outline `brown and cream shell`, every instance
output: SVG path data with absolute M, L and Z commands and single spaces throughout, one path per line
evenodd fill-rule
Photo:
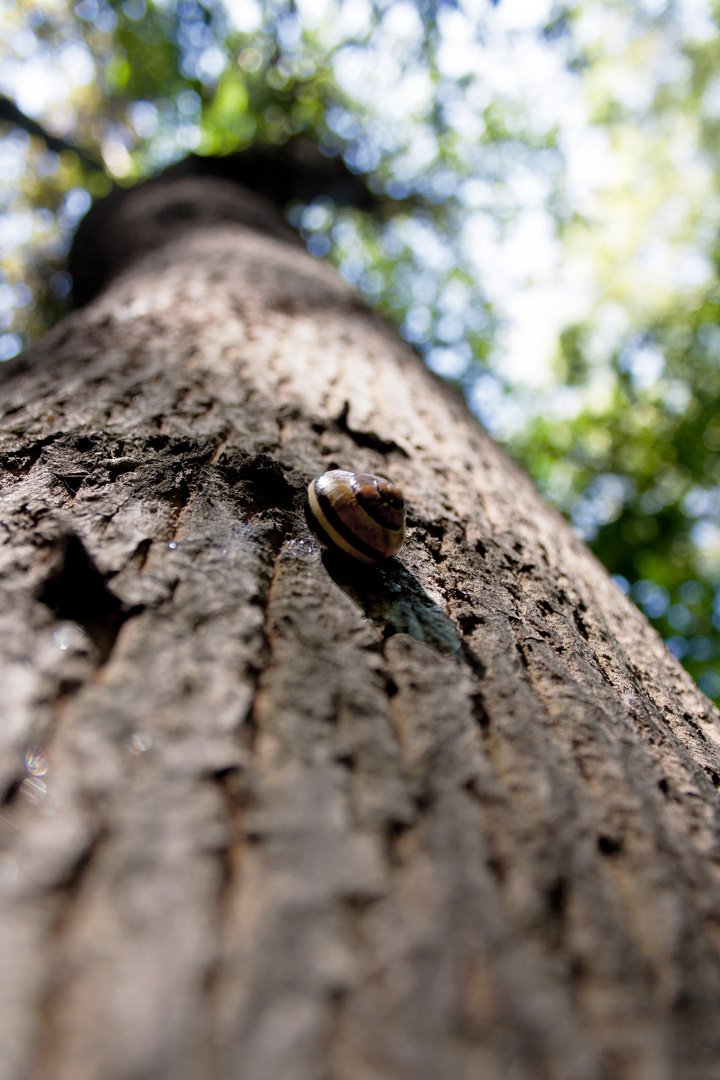
M 325 546 L 341 551 L 365 563 L 375 563 L 396 555 L 405 540 L 405 501 L 401 490 L 388 480 L 371 474 L 357 474 L 341 470 L 332 470 L 315 478 L 309 485 L 306 518 L 311 529 Z

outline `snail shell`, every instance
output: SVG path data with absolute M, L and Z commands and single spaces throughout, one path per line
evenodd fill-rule
M 405 502 L 401 490 L 386 479 L 369 474 L 356 474 L 341 470 L 332 470 L 315 478 L 308 487 L 308 503 L 305 511 L 308 525 L 322 543 L 329 547 L 338 549 L 365 563 L 374 563 L 393 556 L 400 550 L 405 538 Z

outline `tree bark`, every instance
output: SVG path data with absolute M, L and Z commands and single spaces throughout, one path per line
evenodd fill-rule
M 209 180 L 176 182 L 134 192 L 105 236 L 124 250 L 108 290 L 4 369 L 2 435 L 2 672 L 0 864 L 0 1077 L 14 1080 L 718 1080 L 720 1068 L 720 725 L 716 712 L 564 521 L 487 436 L 456 393 L 434 377 L 388 325 L 363 307 L 330 267 L 309 257 L 275 220 L 270 236 L 254 227 L 271 219 L 255 198 Z M 303 494 L 310 477 L 332 467 L 386 474 L 404 488 L 409 504 L 409 540 L 397 559 L 375 570 L 322 552 L 302 519 Z

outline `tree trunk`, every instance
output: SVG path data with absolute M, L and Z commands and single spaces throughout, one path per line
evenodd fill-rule
M 495 447 L 454 391 L 436 379 L 387 324 L 363 307 L 330 267 L 309 257 L 257 201 L 217 180 L 152 185 L 131 195 L 102 234 L 119 277 L 94 301 L 4 368 L 2 436 L 2 673 L 0 865 L 0 1078 L 15 1080 L 718 1080 L 720 1069 L 720 728 L 717 713 L 559 515 L 542 503 L 526 476 Z M 374 569 L 321 552 L 301 511 L 308 479 L 332 467 L 387 474 L 406 490 L 410 536 L 398 559 Z

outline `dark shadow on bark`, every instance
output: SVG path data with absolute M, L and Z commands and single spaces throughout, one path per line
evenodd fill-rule
M 38 598 L 60 618 L 74 621 L 81 625 L 98 650 L 98 665 L 107 663 L 122 625 L 127 619 L 141 610 L 139 606 L 130 608 L 109 591 L 102 576 L 78 536 L 69 532 L 60 537 L 56 545 L 55 556 L 51 563 L 51 571 Z
M 380 629 L 385 639 L 398 634 L 406 634 L 428 645 L 442 655 L 451 656 L 468 665 L 475 677 L 482 680 L 486 671 L 480 659 L 466 643 L 456 625 L 428 595 L 414 576 L 395 558 L 374 566 L 369 566 L 335 552 L 324 551 L 323 564 L 335 583 L 356 603 L 360 606 L 369 620 Z

